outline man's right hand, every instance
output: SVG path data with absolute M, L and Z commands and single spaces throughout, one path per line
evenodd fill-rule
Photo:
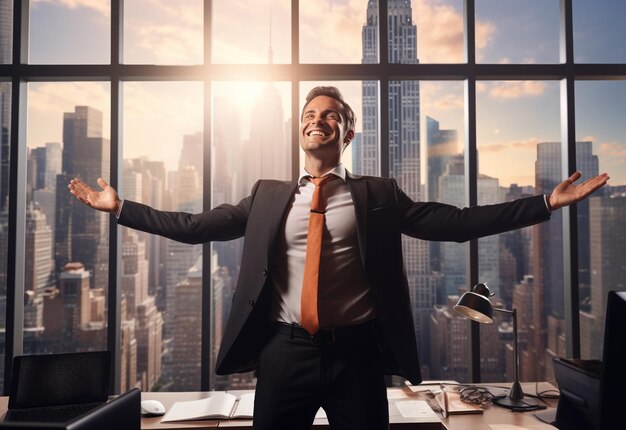
M 97 191 L 78 178 L 75 178 L 70 181 L 68 187 L 71 193 L 79 200 L 89 206 L 101 211 L 117 214 L 121 204 L 121 201 L 115 189 L 109 186 L 102 178 L 98 178 L 97 181 L 98 185 L 102 188 L 102 191 Z

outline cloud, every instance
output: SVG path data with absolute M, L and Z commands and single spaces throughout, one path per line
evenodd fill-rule
M 464 20 L 462 14 L 452 6 L 430 0 L 418 0 L 413 2 L 413 15 L 418 27 L 419 58 L 421 62 L 464 62 Z M 485 48 L 490 42 L 491 38 L 495 31 L 495 26 L 488 22 L 477 20 L 476 25 L 476 49 Z
M 110 17 L 110 0 L 33 0 L 33 3 L 36 8 L 38 3 L 47 3 L 71 9 L 86 8 L 94 10 L 102 14 L 106 17 Z
M 499 153 L 497 152 L 516 150 L 528 152 L 536 152 L 536 147 L 542 140 L 533 137 L 525 140 L 515 141 L 511 142 L 494 144 L 486 145 L 481 145 L 478 149 L 480 153 Z
M 127 61 L 140 63 L 171 64 L 193 64 L 202 62 L 203 21 L 202 3 L 197 1 L 191 2 L 168 2 L 161 0 L 143 0 L 127 3 L 125 11 L 125 56 Z
M 443 86 L 432 82 L 423 83 L 420 87 L 421 104 L 424 108 L 435 109 L 441 111 L 448 111 L 458 109 L 463 109 L 464 105 L 464 94 L 461 86 L 455 86 L 453 89 L 448 86 Z
M 235 64 L 244 63 L 250 63 L 263 64 L 268 62 L 268 49 L 270 45 L 270 18 L 271 20 L 271 39 L 274 63 L 288 63 L 291 58 L 291 34 L 290 17 L 291 9 L 289 0 L 257 0 L 254 8 L 250 8 L 250 1 L 233 0 L 226 2 L 214 2 L 212 29 L 213 39 L 212 54 L 215 62 Z
M 367 2 L 360 0 L 349 0 L 341 2 L 327 1 L 310 1 L 300 2 L 300 54 L 303 62 L 320 63 L 336 62 L 343 63 L 360 63 L 362 58 L 362 43 L 361 38 L 362 30 L 367 18 Z
M 489 96 L 498 99 L 511 99 L 523 97 L 533 97 L 543 95 L 546 89 L 546 84 L 541 81 L 507 81 L 490 84 Z
M 626 157 L 626 144 L 622 143 L 612 142 L 608 142 L 600 144 L 599 149 L 599 155 L 603 157 L 620 158 Z

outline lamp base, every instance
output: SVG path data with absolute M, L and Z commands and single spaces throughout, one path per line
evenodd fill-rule
M 539 400 L 531 397 L 524 397 L 518 400 L 514 400 L 508 396 L 497 396 L 492 399 L 492 403 L 505 408 L 517 411 L 527 411 L 539 409 L 540 405 Z

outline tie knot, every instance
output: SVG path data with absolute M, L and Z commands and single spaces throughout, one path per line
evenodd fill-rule
M 338 179 L 338 176 L 331 174 L 330 174 L 320 177 L 309 177 L 309 179 L 316 187 L 320 187 L 329 182 L 333 180 Z

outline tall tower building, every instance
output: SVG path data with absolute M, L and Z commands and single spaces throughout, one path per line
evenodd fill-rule
M 588 359 L 602 359 L 602 344 L 608 292 L 612 290 L 626 291 L 626 266 L 623 259 L 626 254 L 626 226 L 624 222 L 626 215 L 626 194 L 617 194 L 610 197 L 590 197 L 590 230 L 591 244 L 590 248 L 591 288 L 591 308 L 589 313 L 581 313 L 581 357 Z
M 461 288 L 467 288 L 466 276 L 467 256 L 467 247 L 461 244 L 444 241 L 441 245 L 441 264 L 443 276 L 443 296 L 458 295 Z M 450 159 L 446 172 L 439 180 L 439 188 L 441 200 L 454 206 L 463 207 L 465 200 L 465 184 L 464 161 L 462 153 Z M 496 235 L 479 239 L 479 273 L 480 279 L 488 284 L 490 289 L 499 296 L 500 268 L 499 250 L 500 244 L 500 237 Z M 488 204 L 498 200 L 499 190 L 499 180 L 480 174 L 477 181 L 478 204 Z
M 564 320 L 563 287 L 563 246 L 562 211 L 555 211 L 549 222 L 542 223 L 533 227 L 533 260 L 535 287 L 537 292 L 535 296 L 534 337 L 531 347 L 536 355 L 533 360 L 536 364 L 536 374 L 528 376 L 544 379 L 551 373 L 551 358 L 558 353 L 549 348 L 548 339 L 557 339 L 561 333 L 548 333 L 549 327 L 557 329 L 561 326 L 558 322 Z M 535 165 L 535 191 L 539 194 L 550 194 L 556 185 L 569 175 L 561 170 L 561 142 L 544 142 L 537 145 L 537 159 Z M 577 204 L 579 268 L 579 278 L 582 298 L 589 294 L 589 266 L 590 259 L 589 236 L 589 199 Z M 592 142 L 576 142 L 576 152 L 577 168 L 583 172 L 582 181 L 599 174 L 598 157 L 592 153 Z M 550 344 L 556 345 L 555 341 Z
M 171 207 L 164 207 L 165 184 L 167 175 L 164 163 L 160 161 L 152 161 L 141 159 L 126 160 L 124 167 L 124 195 L 132 184 L 131 192 L 135 195 L 137 200 L 150 206 L 170 211 Z M 157 296 L 157 306 L 163 308 L 165 301 L 165 282 L 166 276 L 163 262 L 166 258 L 166 238 L 141 232 L 136 232 L 139 239 L 147 244 L 147 249 L 149 273 L 148 289 L 149 293 Z
M 148 295 L 148 262 L 146 256 L 146 244 L 139 240 L 138 236 L 133 230 L 127 229 L 123 230 L 124 235 L 122 249 L 122 295 L 126 300 L 126 312 L 129 320 L 135 318 L 138 305 L 144 302 Z
M 68 193 L 57 193 L 56 205 L 55 252 L 55 273 L 60 273 L 65 264 L 71 261 L 79 261 L 84 264 L 86 270 L 92 271 L 93 275 L 92 287 L 106 288 L 107 284 L 106 276 L 101 276 L 108 265 L 106 250 L 108 243 L 107 227 L 108 215 L 85 206 Z M 88 183 L 95 184 L 98 177 L 108 180 L 109 174 L 109 141 L 102 137 L 102 113 L 94 108 L 83 106 L 75 106 L 75 112 L 64 112 L 63 133 L 62 174 L 57 176 L 57 190 L 65 189 L 70 179 L 78 176 Z
M 389 116 L 389 136 L 381 136 L 378 129 L 379 95 L 378 81 L 364 81 L 362 86 L 363 108 L 363 126 L 362 137 L 353 147 L 353 151 L 357 151 L 355 158 L 362 162 L 352 167 L 357 174 L 379 175 L 379 140 L 387 139 L 389 143 L 389 175 L 397 180 L 400 186 L 409 197 L 418 200 L 420 196 L 420 123 L 419 82 L 413 80 L 389 81 L 389 111 L 379 113 Z M 428 315 L 436 301 L 436 284 L 430 270 L 429 243 L 403 237 L 404 262 L 415 319 L 416 336 L 421 350 L 425 353 L 429 345 L 426 328 Z M 389 63 L 417 64 L 417 28 L 413 22 L 411 2 L 407 0 L 389 0 L 387 13 L 389 42 Z M 363 52 L 362 63 L 378 63 L 378 0 L 370 0 L 367 7 L 366 22 L 362 31 Z
M 161 312 L 157 309 L 154 296 L 150 296 L 138 305 L 136 312 L 137 354 L 137 374 L 141 377 L 143 391 L 150 391 L 161 376 L 162 363 L 163 335 L 163 325 L 164 323 Z
M 40 209 L 36 207 L 31 203 L 28 207 L 26 213 L 26 233 L 25 244 L 26 248 L 25 257 L 25 291 L 33 291 L 35 295 L 39 295 L 50 286 L 53 265 L 52 252 L 52 231 L 46 221 L 46 217 Z
M 426 117 L 427 147 L 427 184 L 428 201 L 440 201 L 439 182 L 439 178 L 445 173 L 449 160 L 455 155 L 459 153 L 458 146 L 458 134 L 456 130 L 442 130 L 438 121 L 430 117 Z M 429 245 L 430 251 L 430 266 L 432 271 L 441 272 L 441 243 L 432 241 Z
M 197 132 L 193 134 L 183 136 L 183 143 L 180 156 L 178 170 L 180 171 L 190 167 L 193 167 L 197 172 L 200 179 L 203 175 L 203 132 Z
M 176 317 L 174 324 L 174 340 L 173 361 L 171 369 L 173 384 L 171 389 L 175 391 L 198 390 L 200 383 L 201 349 L 201 333 L 202 313 L 199 301 L 202 291 L 202 259 L 201 256 L 189 270 L 187 277 L 177 284 L 176 289 L 177 298 L 175 311 Z
M 458 134 L 456 130 L 451 130 L 441 129 L 438 121 L 430 117 L 426 117 L 427 127 L 427 163 L 428 167 L 427 176 L 428 201 L 440 201 L 439 188 L 439 179 L 445 172 L 450 159 L 454 156 L 459 154 L 458 143 Z

